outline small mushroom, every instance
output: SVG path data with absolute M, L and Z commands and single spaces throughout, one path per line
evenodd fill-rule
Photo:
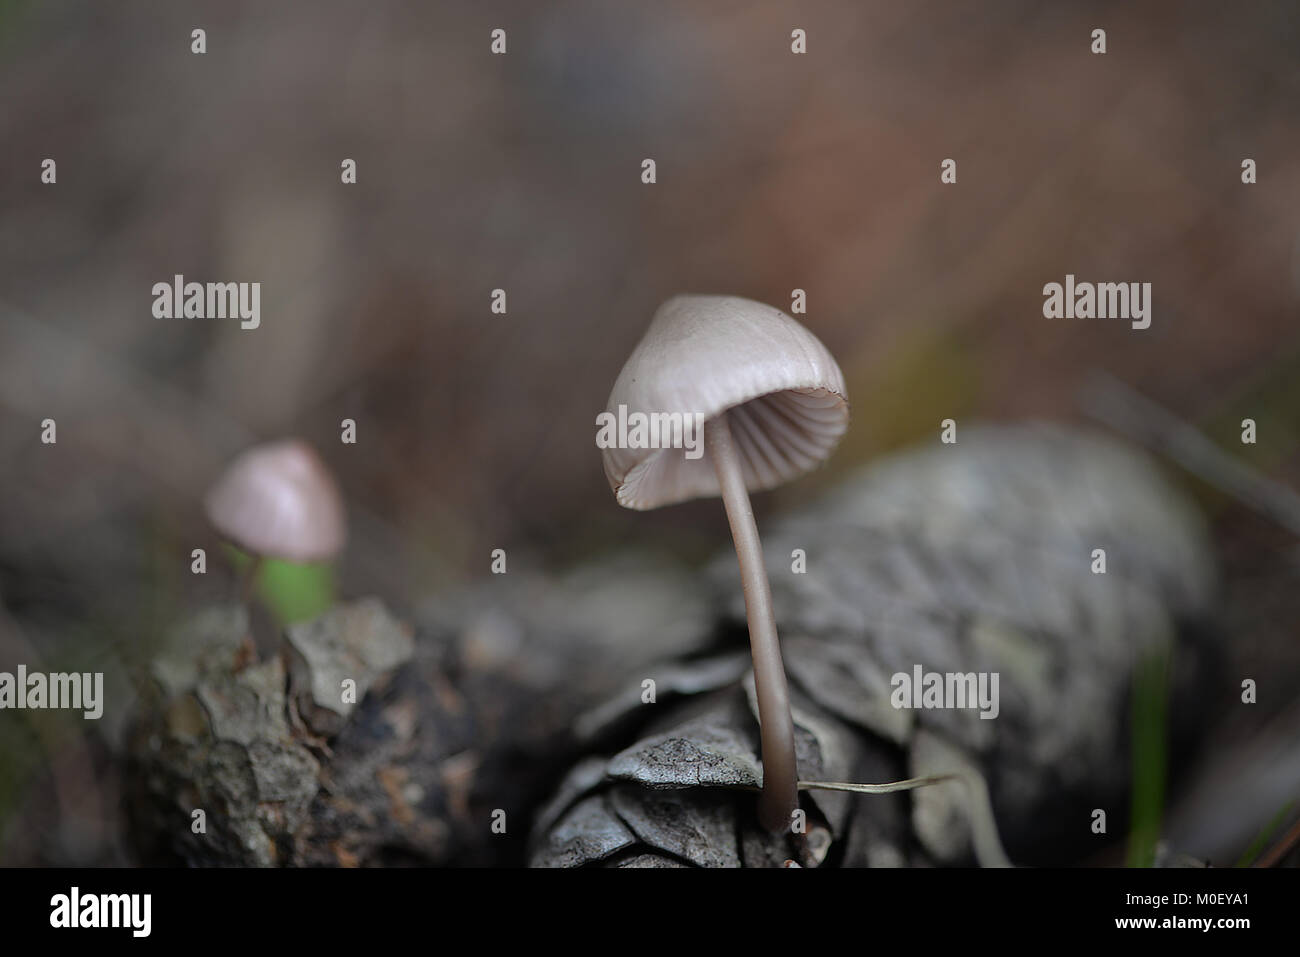
M 699 414 L 704 422 L 702 455 L 683 448 L 602 448 L 604 469 L 619 504 L 639 511 L 706 496 L 722 496 L 739 561 L 750 637 L 762 745 L 763 785 L 758 808 L 760 823 L 773 832 L 788 828 L 799 798 L 792 715 L 766 571 L 748 492 L 776 487 L 825 461 L 847 428 L 849 411 L 842 373 L 825 347 L 806 329 L 778 309 L 736 296 L 677 296 L 662 305 L 618 377 L 608 400 L 608 415 Z
M 341 494 L 326 465 L 307 443 L 293 438 L 254 446 L 237 456 L 206 495 L 205 510 L 214 527 L 241 548 L 261 558 L 276 558 L 294 562 L 329 561 L 341 552 L 347 535 Z
M 253 557 L 242 576 L 240 599 L 252 611 L 251 593 L 265 558 L 301 564 L 327 562 L 341 553 L 346 537 L 345 515 L 341 495 L 329 469 L 309 445 L 293 438 L 259 445 L 244 451 L 234 459 L 207 494 L 204 509 L 216 530 Z M 282 623 L 294 616 L 304 616 L 305 608 L 284 607 L 283 595 L 268 594 L 276 619 Z M 327 584 L 309 605 L 313 613 L 333 599 Z M 261 635 L 250 619 L 255 641 L 263 651 L 271 652 L 274 644 L 268 635 Z M 317 575 L 329 575 L 323 569 Z

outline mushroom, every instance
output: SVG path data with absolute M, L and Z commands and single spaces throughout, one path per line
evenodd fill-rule
M 656 447 L 603 447 L 603 468 L 620 505 L 641 511 L 700 497 L 722 496 L 738 557 L 748 622 L 761 736 L 763 783 L 758 809 L 760 824 L 774 832 L 788 828 L 799 799 L 792 715 L 767 576 L 748 492 L 772 488 L 817 466 L 827 458 L 847 428 L 849 411 L 842 373 L 825 347 L 805 328 L 775 307 L 736 297 L 691 295 L 675 297 L 662 304 L 611 390 L 606 415 L 624 417 L 679 413 L 703 424 L 703 454 L 691 454 L 687 427 L 680 432 L 685 449 Z
M 268 558 L 300 563 L 329 561 L 341 552 L 347 535 L 341 494 L 326 465 L 308 444 L 295 438 L 267 443 L 247 449 L 233 460 L 206 495 L 205 509 L 210 521 L 221 534 L 255 557 L 243 581 L 245 598 L 262 560 Z

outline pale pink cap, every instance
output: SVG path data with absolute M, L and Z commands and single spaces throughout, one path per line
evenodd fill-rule
M 708 295 L 681 295 L 664 302 L 622 370 L 609 396 L 607 411 L 616 414 L 621 404 L 630 412 L 702 414 L 706 422 L 726 412 L 748 490 L 770 489 L 820 465 L 830 454 L 848 427 L 849 409 L 842 372 L 825 346 L 805 327 L 775 307 L 739 297 Z M 682 449 L 602 448 L 604 471 L 620 505 L 641 511 L 694 498 L 719 495 L 717 476 L 707 450 L 700 458 L 687 458 Z
M 246 450 L 235 458 L 208 493 L 205 502 L 206 513 L 216 529 L 240 547 L 259 556 L 298 562 L 324 561 L 338 556 L 347 537 L 342 496 L 326 465 L 307 443 L 294 439 L 262 444 Z

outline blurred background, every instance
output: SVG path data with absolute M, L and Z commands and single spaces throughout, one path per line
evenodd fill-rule
M 1295 4 L 779 3 L 339 3 L 3 3 L 0 20 L 0 668 L 40 660 L 48 670 L 105 670 L 129 694 L 124 668 L 190 608 L 233 592 L 234 576 L 201 512 L 202 493 L 235 453 L 258 440 L 303 435 L 336 472 L 350 508 L 351 542 L 338 574 L 342 595 L 380 594 L 398 611 L 488 574 L 492 548 L 506 548 L 512 564 L 560 570 L 630 540 L 698 561 L 727 539 L 722 509 L 705 502 L 640 515 L 616 507 L 593 443 L 595 414 L 658 303 L 678 292 L 732 293 L 789 309 L 792 289 L 807 290 L 807 324 L 841 361 L 855 414 L 851 432 L 825 471 L 756 500 L 760 520 L 868 460 L 937 431 L 941 418 L 1084 421 L 1079 389 L 1098 369 L 1134 386 L 1270 477 L 1300 483 L 1300 14 Z M 126 858 L 113 831 L 112 775 L 90 737 L 116 732 L 49 714 L 22 719 L 0 714 L 0 863 L 104 863 Z M 1300 686 L 1300 559 L 1295 536 L 1171 466 L 1211 516 L 1225 576 L 1222 623 L 1240 672 L 1278 678 L 1256 709 L 1225 709 L 1209 754 L 1252 741 L 1285 718 Z M 1123 322 L 1044 319 L 1042 287 L 1070 273 L 1082 280 L 1152 282 L 1153 323 L 1140 333 Z M 151 285 L 180 273 L 188 280 L 261 282 L 261 325 L 153 319 Z M 209 575 L 189 574 L 192 548 L 209 549 Z M 1257 419 L 1260 443 L 1242 447 L 1239 421 Z M 507 30 L 508 54 L 490 55 L 490 31 Z M 957 159 L 957 185 L 940 184 L 940 162 Z M 490 312 L 492 289 L 508 291 L 508 315 Z M 357 185 L 340 184 L 342 159 L 357 160 Z M 40 444 L 42 419 L 57 420 L 57 445 Z M 43 158 L 57 160 L 57 186 L 40 183 Z M 356 445 L 339 443 L 341 419 L 357 421 Z M 1258 185 L 1241 184 L 1244 157 L 1258 162 Z M 1107 30 L 1107 54 L 1089 52 L 1094 27 Z M 792 29 L 806 30 L 808 54 L 790 53 Z M 193 28 L 207 30 L 207 54 L 190 53 Z M 657 184 L 641 183 L 642 159 L 657 161 Z M 66 813 L 33 823 L 33 809 L 55 804 Z

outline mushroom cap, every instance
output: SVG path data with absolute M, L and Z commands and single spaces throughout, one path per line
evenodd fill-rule
M 622 370 L 610 394 L 607 410 L 617 416 L 620 404 L 631 413 L 703 413 L 705 422 L 729 411 L 729 422 L 747 488 L 754 491 L 775 487 L 823 463 L 848 427 L 849 409 L 842 372 L 828 351 L 812 333 L 777 308 L 743 298 L 728 296 L 681 295 L 664 302 Z M 605 473 L 620 505 L 641 510 L 721 493 L 713 464 L 701 437 L 702 456 L 691 459 L 680 448 L 602 448 Z
M 292 438 L 255 446 L 237 455 L 206 495 L 205 510 L 215 528 L 243 549 L 261 556 L 298 562 L 323 561 L 339 555 L 347 535 L 341 494 L 326 465 L 307 443 Z

